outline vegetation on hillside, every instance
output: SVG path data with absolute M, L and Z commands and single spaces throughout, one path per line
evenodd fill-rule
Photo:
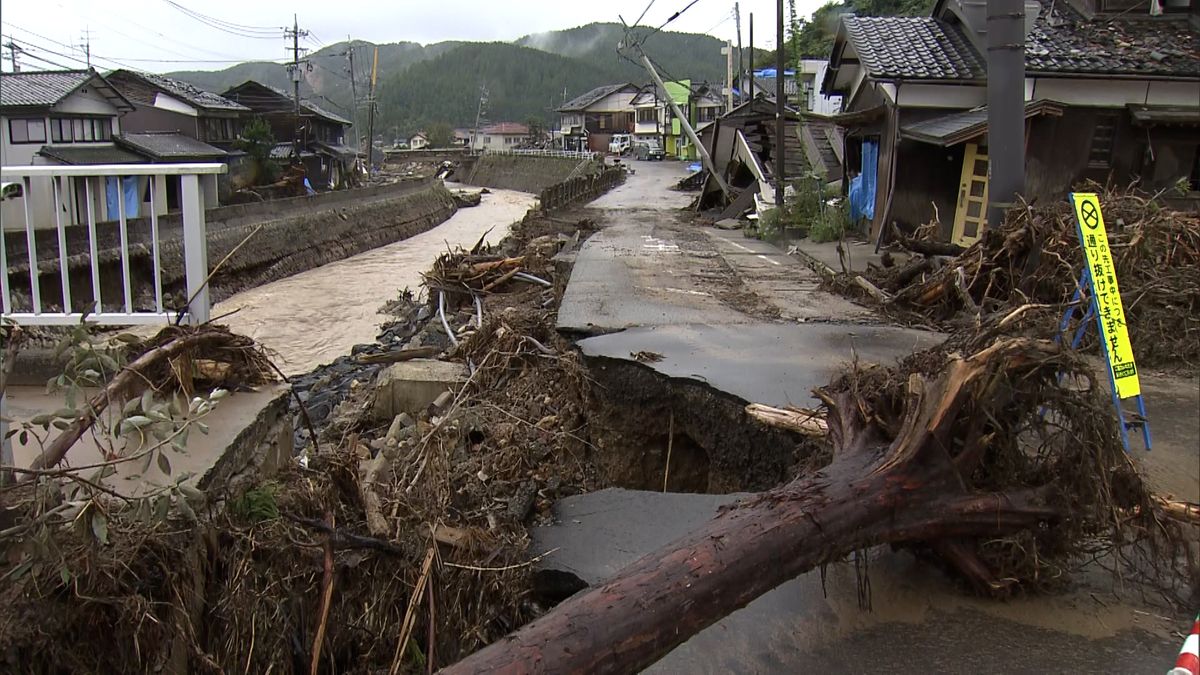
M 490 122 L 526 120 L 532 117 L 548 121 L 556 118 L 555 109 L 563 103 L 565 94 L 574 97 L 594 87 L 611 82 L 614 75 L 607 69 L 585 61 L 506 43 L 466 43 L 438 57 L 412 66 L 406 70 L 382 80 L 379 89 L 379 125 L 383 128 L 397 127 L 402 134 L 441 121 L 457 126 L 470 126 L 474 124 L 479 102 L 481 85 L 488 88 L 486 120 Z
M 618 23 L 594 23 L 570 29 L 529 35 L 518 40 L 516 44 L 586 61 L 610 71 L 611 82 L 646 80 L 646 74 L 642 65 L 623 58 L 617 54 L 617 46 L 624 38 L 624 28 Z M 726 62 L 720 51 L 725 42 L 710 35 L 660 31 L 651 34 L 651 28 L 636 27 L 633 34 L 638 38 L 645 37 L 644 49 L 652 57 L 666 79 L 688 79 L 713 82 L 724 81 L 726 73 Z

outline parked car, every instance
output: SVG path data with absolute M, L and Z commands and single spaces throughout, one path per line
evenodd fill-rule
M 611 154 L 622 155 L 629 151 L 632 143 L 632 137 L 628 134 L 614 134 L 609 145 L 609 151 Z
M 634 144 L 631 149 L 630 154 L 637 159 L 653 161 L 665 159 L 665 152 L 661 146 L 655 141 L 643 141 Z

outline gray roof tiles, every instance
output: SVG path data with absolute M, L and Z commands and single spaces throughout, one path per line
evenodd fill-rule
M 224 110 L 240 112 L 249 111 L 247 107 L 216 94 L 201 89 L 187 82 L 156 74 L 136 72 L 131 74 L 139 77 L 196 106 L 211 110 Z
M 593 89 L 565 103 L 557 109 L 560 112 L 572 112 L 581 111 L 610 95 L 626 88 L 633 88 L 633 85 L 626 83 L 605 85 Z
M 152 132 L 148 133 L 122 133 L 117 139 L 118 144 L 156 159 L 212 158 L 220 159 L 228 155 L 225 151 L 198 140 L 177 132 Z
M 1041 0 L 1042 10 L 1027 40 L 1026 65 L 1029 72 L 1119 75 L 1143 75 L 1200 77 L 1200 31 L 1190 25 L 1186 15 L 1143 16 L 1139 14 L 1103 15 L 1088 20 L 1066 2 Z
M 52 106 L 84 84 L 92 77 L 93 73 L 85 70 L 3 73 L 0 77 L 0 107 L 21 107 Z
M 958 27 L 931 17 L 867 17 L 845 16 L 843 20 L 847 35 L 863 67 L 873 76 L 880 79 L 933 80 L 979 80 L 985 78 L 985 63 Z

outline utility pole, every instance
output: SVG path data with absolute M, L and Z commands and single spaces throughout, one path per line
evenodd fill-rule
M 293 62 L 286 67 L 293 81 L 295 114 L 295 123 L 293 145 L 293 157 L 298 161 L 300 156 L 301 138 L 301 114 L 300 83 L 302 76 L 300 53 L 303 49 L 299 47 L 299 38 L 308 35 L 308 31 L 299 29 L 297 17 L 294 13 L 294 24 L 292 29 L 285 29 L 285 37 L 292 38 L 292 48 Z
M 354 46 L 349 34 L 347 37 L 347 55 L 349 64 L 350 80 L 352 91 L 352 110 L 353 126 L 355 142 L 354 148 L 356 153 L 361 151 L 361 143 L 358 119 L 358 101 L 356 85 L 356 76 L 354 64 Z
M 690 124 L 687 117 L 680 109 L 674 99 L 667 90 L 664 83 L 647 56 L 642 51 L 641 56 L 642 62 L 656 85 L 662 89 L 675 117 L 679 119 L 681 126 L 692 143 L 697 149 L 704 167 L 718 184 L 724 194 L 729 195 L 729 189 L 720 172 L 718 172 L 708 152 Z
M 9 57 L 12 65 L 12 72 L 16 73 L 20 72 L 20 66 L 18 60 L 18 55 L 23 52 L 22 48 L 11 40 L 3 44 L 3 47 L 8 49 L 10 53 Z
M 85 29 L 82 38 L 81 44 L 78 46 L 84 51 L 86 64 L 89 70 L 92 66 L 90 58 L 90 29 Z
M 749 99 L 753 100 L 755 96 L 754 77 L 754 61 L 755 57 L 754 50 L 754 16 L 752 11 L 749 15 L 749 52 L 748 79 L 748 91 Z
M 727 44 L 723 51 L 725 52 L 727 58 L 726 79 L 727 91 L 726 89 L 727 112 L 732 111 L 734 105 L 733 92 L 734 88 L 733 77 L 733 60 L 732 56 L 733 46 L 732 41 L 727 41 Z
M 374 142 L 375 100 L 375 93 L 377 77 L 378 59 L 378 46 L 375 46 L 374 52 L 370 86 L 368 100 L 368 133 L 367 144 L 368 172 L 373 166 Z
M 489 93 L 486 86 L 481 84 L 480 89 L 480 96 L 477 109 L 477 113 L 472 133 L 471 146 L 471 150 L 474 150 L 478 144 L 478 135 L 481 122 L 485 117 L 485 110 L 488 100 Z M 564 102 L 565 104 L 566 90 L 564 87 Z
M 1024 77 L 1025 21 L 1023 0 L 989 0 L 987 4 L 987 83 L 988 151 L 990 175 L 987 218 L 989 226 L 996 226 L 1002 222 L 1005 210 L 1015 205 L 1019 194 L 1024 191 Z
M 784 80 L 785 75 L 784 14 L 784 0 L 777 0 L 776 45 L 776 146 L 776 180 L 775 201 L 776 205 L 782 207 L 784 203 L 785 175 L 785 92 Z M 1019 2 L 1024 0 L 1015 0 Z
M 736 103 L 741 104 L 741 99 L 744 94 L 741 90 L 744 73 L 743 62 L 744 53 L 743 53 L 741 24 L 740 19 L 740 11 L 739 4 L 735 2 L 734 10 L 736 31 L 737 31 L 737 51 L 738 55 L 737 64 L 737 86 L 739 93 Z

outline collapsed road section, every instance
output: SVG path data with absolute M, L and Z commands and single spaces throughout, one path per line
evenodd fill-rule
M 646 187 L 634 177 L 591 207 L 530 213 L 493 247 L 483 238 L 442 254 L 425 274 L 426 298 L 400 294 L 385 304 L 393 318 L 374 341 L 294 382 L 298 460 L 238 485 L 211 485 L 201 507 L 150 518 L 102 494 L 82 493 L 105 514 L 104 529 L 54 526 L 46 538 L 12 534 L 40 516 L 32 486 L 2 493 L 7 521 L 0 546 L 27 565 L 3 590 L 3 654 L 28 670 L 172 670 L 482 672 L 508 665 L 522 671 L 617 670 L 694 667 L 701 673 L 759 663 L 768 671 L 938 651 L 940 628 L 962 624 L 1007 637 L 1033 671 L 1061 668 L 1063 654 L 1095 653 L 1087 664 L 1128 666 L 1174 655 L 1169 602 L 1132 598 L 1147 588 L 1178 596 L 1175 550 L 1180 533 L 1127 462 L 1091 391 L 1057 387 L 1057 373 L 1083 367 L 1072 356 L 1033 336 L 1008 334 L 991 324 L 942 336 L 830 319 L 799 326 L 738 309 L 757 284 L 734 252 L 694 240 L 674 287 L 697 273 L 739 276 L 719 304 L 728 320 L 708 326 L 642 326 L 574 342 L 556 328 L 580 259 L 603 250 L 586 244 L 624 214 L 596 204 L 627 200 Z M 1079 567 L 1099 546 L 1120 552 L 1135 563 L 1134 592 L 1119 594 Z M 747 408 L 752 402 L 822 420 L 823 428 L 768 423 Z M 688 254 L 670 227 L 645 232 L 659 246 Z M 939 651 L 940 662 L 961 667 L 980 652 L 954 649 Z M 79 649 L 79 635 L 104 635 L 106 649 Z M 873 653 L 849 656 L 821 651 L 866 644 Z M 641 223 L 682 218 L 667 210 Z M 913 658 L 911 672 L 927 671 L 928 659 Z M 1068 578 L 1081 592 L 1060 596 Z

